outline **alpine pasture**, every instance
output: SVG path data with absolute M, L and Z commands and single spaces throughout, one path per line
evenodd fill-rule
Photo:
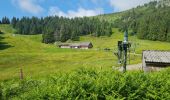
M 9 25 L 0 25 L 0 29 L 4 34 L 0 35 L 1 38 L 0 42 L 2 46 L 1 45 L 0 56 L 0 80 L 4 80 L 8 79 L 19 78 L 20 67 L 21 68 L 23 69 L 24 77 L 33 77 L 38 78 L 49 75 L 50 74 L 56 73 L 69 72 L 75 69 L 84 67 L 89 68 L 95 68 L 96 70 L 107 69 L 112 70 L 112 66 L 121 66 L 117 64 L 117 57 L 113 54 L 117 49 L 117 41 L 119 40 L 123 40 L 123 33 L 120 33 L 117 29 L 113 29 L 113 35 L 110 37 L 102 37 L 82 36 L 79 41 L 89 41 L 93 43 L 94 48 L 89 50 L 69 49 L 62 49 L 57 47 L 57 45 L 51 44 L 45 44 L 41 43 L 41 35 L 21 35 L 17 34 L 13 35 L 15 30 Z M 133 53 L 131 53 L 130 62 L 130 64 L 136 64 L 141 62 L 141 56 L 142 50 L 148 49 L 161 50 L 169 50 L 170 48 L 170 43 L 164 42 L 144 40 L 140 40 L 138 39 L 134 36 L 130 36 L 130 41 L 137 44 L 136 45 L 136 51 L 135 49 L 137 55 L 133 55 Z M 108 48 L 112 49 L 110 51 L 106 51 L 103 49 Z

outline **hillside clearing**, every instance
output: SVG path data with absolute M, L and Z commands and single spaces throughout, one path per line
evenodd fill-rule
M 76 69 L 80 67 L 86 67 L 100 69 L 112 69 L 112 66 L 119 66 L 117 63 L 117 59 L 115 55 L 113 55 L 113 51 L 114 51 L 118 50 L 116 49 L 117 41 L 123 39 L 123 34 L 119 32 L 118 31 L 117 29 L 113 29 L 113 35 L 110 37 L 100 37 L 84 36 L 80 38 L 80 41 L 89 41 L 93 43 L 94 47 L 94 48 L 89 50 L 67 49 L 61 49 L 56 47 L 56 45 L 52 44 L 45 44 L 41 43 L 41 35 L 13 35 L 13 31 L 15 31 L 8 25 L 0 25 L 0 29 L 5 33 L 1 35 L 0 34 L 1 39 L 0 40 L 1 47 L 0 52 L 0 80 L 2 80 L 14 78 L 18 78 L 19 74 L 20 68 L 22 68 L 24 72 L 24 77 L 41 77 L 45 76 L 49 74 L 61 72 L 68 72 L 72 70 Z M 170 43 L 164 42 L 155 41 L 141 40 L 137 39 L 134 35 L 134 37 L 130 37 L 130 40 L 137 43 L 138 45 L 136 51 L 136 53 L 141 54 L 143 50 L 147 49 L 162 50 L 170 50 Z M 139 55 L 133 56 L 132 54 L 131 59 L 131 64 L 134 64 L 141 63 L 141 55 Z M 105 51 L 102 49 L 107 48 L 113 49 L 110 51 Z

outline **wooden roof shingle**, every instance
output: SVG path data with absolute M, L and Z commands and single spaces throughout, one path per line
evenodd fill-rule
M 145 62 L 156 63 L 170 63 L 170 51 L 161 51 L 147 50 L 148 51 L 143 51 L 143 55 Z

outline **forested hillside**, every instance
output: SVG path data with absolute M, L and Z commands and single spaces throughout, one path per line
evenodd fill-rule
M 70 19 L 70 18 L 59 17 L 55 16 L 51 16 L 43 18 L 31 17 L 33 18 L 24 17 L 20 19 L 14 17 L 10 22 L 8 18 L 4 17 L 0 23 L 4 24 L 8 24 L 11 23 L 14 29 L 15 28 L 16 29 L 16 33 L 21 34 L 44 34 L 42 35 L 43 39 L 42 42 L 47 43 L 52 43 L 56 41 L 59 41 L 64 42 L 70 39 L 71 40 L 79 40 L 79 36 L 87 35 L 96 36 L 94 37 L 105 36 L 111 36 L 112 32 L 112 28 L 119 28 L 120 31 L 124 31 L 127 29 L 129 30 L 131 35 L 137 34 L 138 38 L 143 39 L 155 40 L 164 41 L 170 41 L 170 1 L 168 0 L 161 0 L 159 1 L 153 1 L 149 3 L 126 11 L 110 14 L 106 14 L 93 17 L 75 18 Z
M 115 21 L 114 26 L 120 28 L 121 31 L 123 31 L 128 28 L 131 32 L 132 36 L 133 34 L 137 34 L 138 38 L 143 39 L 155 40 L 164 41 L 170 41 L 170 5 L 169 7 L 170 1 L 168 0 L 162 0 L 158 2 L 156 1 L 148 3 L 150 4 L 146 4 L 143 6 L 138 6 L 138 7 L 125 12 L 122 14 L 121 18 L 119 18 Z

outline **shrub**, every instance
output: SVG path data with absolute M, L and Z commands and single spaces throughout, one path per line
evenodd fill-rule
M 12 81 L 2 82 L 5 86 L 4 85 L 0 87 L 0 95 L 5 94 L 3 98 L 13 99 L 11 98 L 20 99 L 63 99 L 61 100 L 70 99 L 103 99 L 101 100 L 110 99 L 166 99 L 170 99 L 170 92 L 169 88 L 170 84 L 170 74 L 169 69 L 166 71 L 150 73 L 136 72 L 132 72 L 122 73 L 115 71 L 98 71 L 91 69 L 85 69 L 84 68 L 68 73 L 64 73 L 60 74 L 52 75 L 47 78 L 41 79 L 42 80 L 27 79 L 23 81 Z M 4 91 L 2 91 L 2 87 Z
M 4 34 L 3 33 L 0 29 L 0 34 Z

